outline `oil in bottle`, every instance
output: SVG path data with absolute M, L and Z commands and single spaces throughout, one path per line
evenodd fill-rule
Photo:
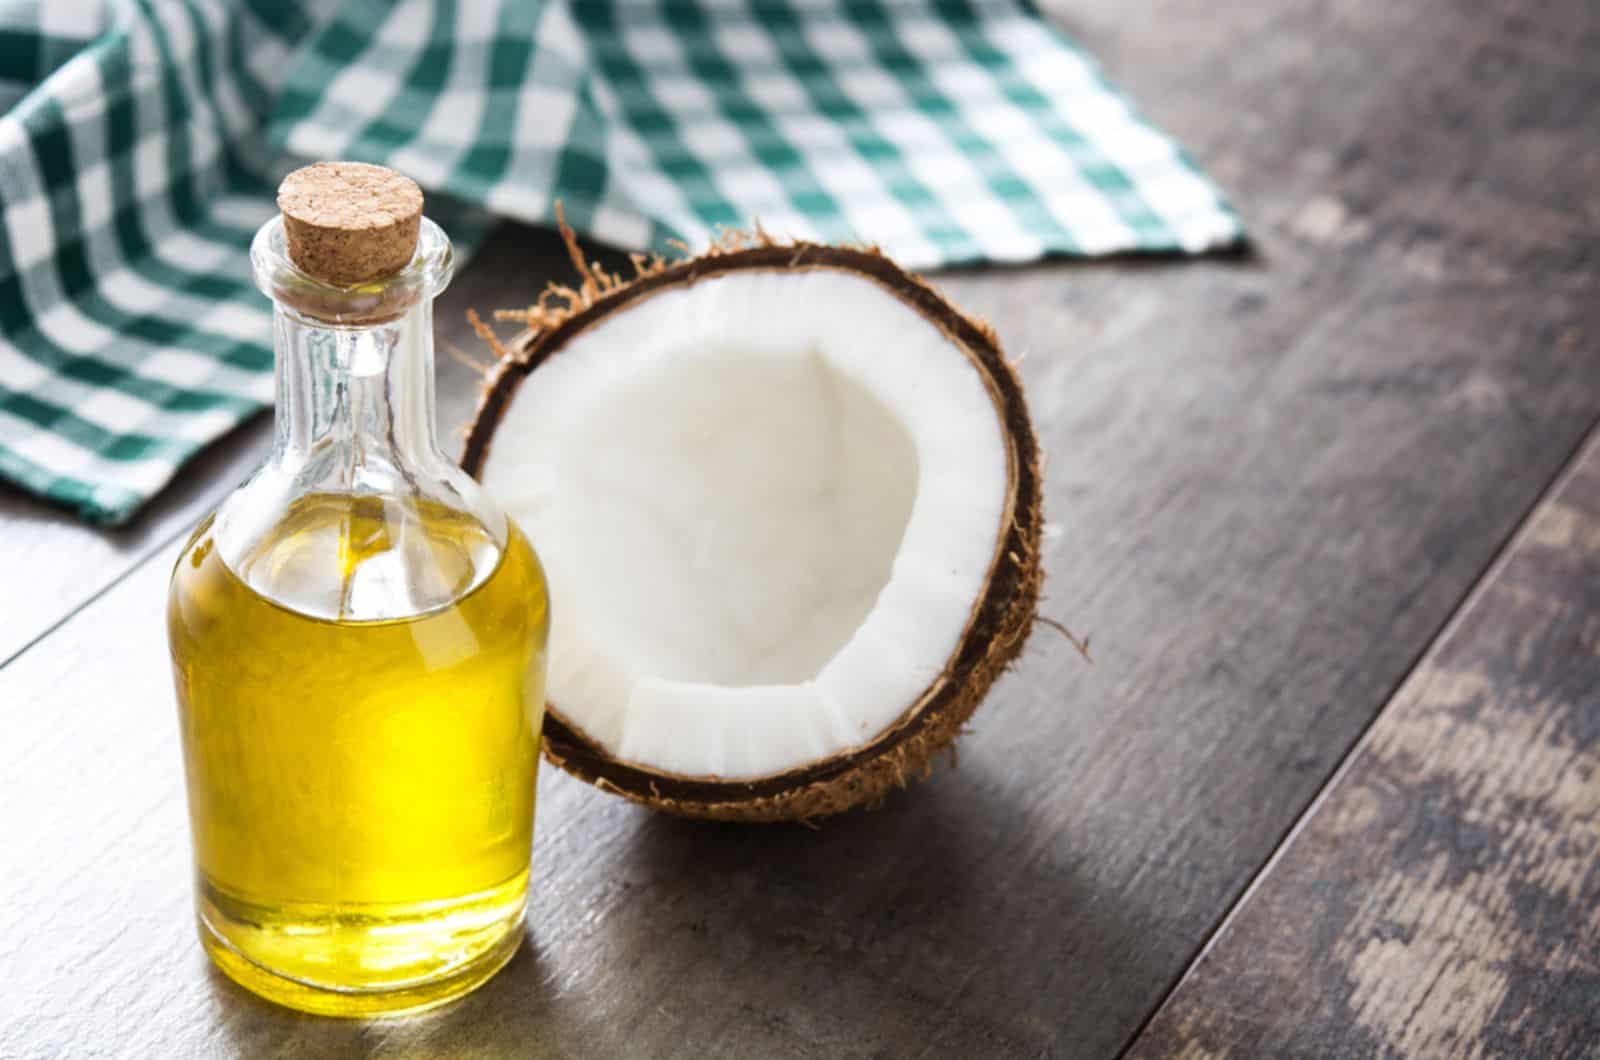
M 236 571 L 221 559 L 208 522 L 199 528 L 177 564 L 170 601 L 171 649 L 178 674 L 203 938 L 217 964 L 258 992 L 299 1007 L 353 1014 L 419 1005 L 461 991 L 458 974 L 486 978 L 515 948 L 525 904 L 548 617 L 537 559 L 514 524 L 502 549 L 474 519 L 428 506 L 363 504 L 341 496 L 298 498 L 279 529 L 256 546 Z M 395 569 L 423 570 L 455 599 L 419 614 L 405 614 L 382 585 Z M 400 536 L 423 560 L 396 556 Z M 274 599 L 250 582 L 275 587 Z

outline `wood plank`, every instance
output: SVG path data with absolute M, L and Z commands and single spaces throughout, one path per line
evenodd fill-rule
M 127 526 L 113 530 L 96 528 L 8 483 L 0 483 L 0 539 L 10 576 L 0 580 L 0 663 L 4 662 L 174 538 L 183 535 L 261 461 L 271 437 L 270 414 L 257 416 L 201 454 Z M 465 322 L 465 310 L 512 277 L 520 277 L 521 286 L 534 286 L 566 269 L 566 260 L 558 239 L 548 232 L 524 229 L 517 233 L 496 233 L 435 306 L 439 344 L 473 352 L 480 345 Z M 477 391 L 473 371 L 441 353 L 439 375 L 440 423 L 453 432 L 469 415 Z
M 10 658 L 194 523 L 255 466 L 271 433 L 267 417 L 255 417 L 200 455 L 149 507 L 125 527 L 115 530 L 96 528 L 10 484 L 0 482 L 0 534 L 9 575 L 0 580 L 0 664 Z
M 1130 1057 L 1323 1056 L 1595 1056 L 1600 1044 L 1600 439 L 1599 434 L 1563 484 L 1534 513 L 1505 560 L 1385 709 L 1353 758 L 1131 1051 Z
M 165 556 L 133 574 L 0 673 L 8 739 L 0 744 L 0 833 L 0 962 L 24 988 L 0 993 L 0 1053 L 300 1056 L 356 1053 L 639 1057 L 1108 1056 L 1127 1043 L 1600 414 L 1593 336 L 1600 332 L 1590 206 L 1600 147 L 1587 132 L 1588 103 L 1600 90 L 1593 5 L 1555 0 L 1533 21 L 1516 1 L 1319 4 L 1306 0 L 1211 7 L 1155 0 L 1138 20 L 1064 7 L 1063 16 L 1144 106 L 1229 185 L 1258 238 L 1258 256 L 1244 261 L 1073 263 L 951 274 L 940 282 L 963 305 L 990 318 L 1022 366 L 1047 452 L 1046 513 L 1061 526 L 1048 548 L 1047 612 L 1094 636 L 1095 668 L 1043 635 L 976 717 L 959 762 L 914 792 L 820 830 L 698 827 L 654 817 L 556 776 L 543 778 L 530 949 L 480 994 L 430 1019 L 365 1027 L 304 1020 L 253 1002 L 208 973 L 190 934 L 179 758 L 159 623 Z M 468 303 L 524 302 L 543 276 L 517 230 Z M 457 420 L 472 390 L 466 373 L 441 379 L 442 423 Z

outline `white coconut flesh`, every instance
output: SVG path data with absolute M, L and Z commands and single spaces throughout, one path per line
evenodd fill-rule
M 772 271 L 747 269 L 655 292 L 597 320 L 523 380 L 502 415 L 479 476 L 533 540 L 547 570 L 553 614 L 547 694 L 552 710 L 612 760 L 668 776 L 746 781 L 784 773 L 865 747 L 897 724 L 942 677 L 983 593 L 1008 519 L 1011 452 L 990 386 L 962 348 L 922 315 L 868 277 L 831 269 Z

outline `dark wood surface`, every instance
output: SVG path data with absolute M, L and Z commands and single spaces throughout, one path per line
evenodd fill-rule
M 1600 1056 L 1600 439 L 1598 435 L 1572 473 L 1530 519 L 1506 557 L 1385 709 L 1344 770 L 1136 1045 L 1131 1057 L 1502 1055 L 1519 1057 Z
M 202 453 L 176 481 L 125 529 L 109 531 L 85 525 L 7 483 L 0 483 L 0 543 L 7 573 L 0 581 L 0 666 L 20 652 L 171 539 L 185 530 L 259 460 L 259 445 L 271 429 L 263 415 L 237 430 L 236 435 Z
M 125 534 L 101 536 L 11 494 L 0 499 L 0 541 L 30 557 L 0 598 L 1 659 L 32 643 L 0 670 L 0 786 L 0 1056 L 1112 1057 L 1137 1034 L 1600 416 L 1600 255 L 1596 252 L 1600 11 L 1584 0 L 1319 4 L 1306 0 L 1223 6 L 1156 0 L 1137 9 L 1063 2 L 1054 14 L 1229 189 L 1257 240 L 1254 255 L 1233 259 L 1067 263 L 943 275 L 938 282 L 960 305 L 990 319 L 1021 366 L 1046 453 L 1047 613 L 1094 637 L 1094 668 L 1043 632 L 975 718 L 958 765 L 878 810 L 808 829 L 699 826 L 655 817 L 554 774 L 542 778 L 529 943 L 505 973 L 460 1005 L 420 1020 L 364 1026 L 306 1020 L 254 1001 L 209 971 L 193 939 L 180 766 L 159 609 L 175 539 L 260 452 L 259 425 L 227 441 L 150 517 Z M 523 303 L 556 268 L 549 235 L 507 229 L 466 272 L 439 313 L 444 340 L 462 342 L 459 308 Z M 458 426 L 475 396 L 471 373 L 440 355 L 441 422 Z

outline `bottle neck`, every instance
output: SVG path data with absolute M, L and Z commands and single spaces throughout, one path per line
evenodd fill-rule
M 257 285 L 275 302 L 276 428 L 273 450 L 256 474 L 220 504 L 211 526 L 219 557 L 253 591 L 297 612 L 328 619 L 388 619 L 420 614 L 458 598 L 492 572 L 510 535 L 510 523 L 478 485 L 437 448 L 434 406 L 432 300 L 447 284 L 453 263 L 448 238 L 424 217 L 414 261 L 399 273 L 372 283 L 335 287 L 303 272 L 287 255 L 281 217 L 264 224 L 251 247 Z
M 276 426 L 273 462 L 294 467 L 321 488 L 343 492 L 406 492 L 414 471 L 432 468 L 439 459 L 435 430 L 431 299 L 420 298 L 399 316 L 379 324 L 333 324 L 310 317 L 280 303 L 275 314 L 276 366 Z

